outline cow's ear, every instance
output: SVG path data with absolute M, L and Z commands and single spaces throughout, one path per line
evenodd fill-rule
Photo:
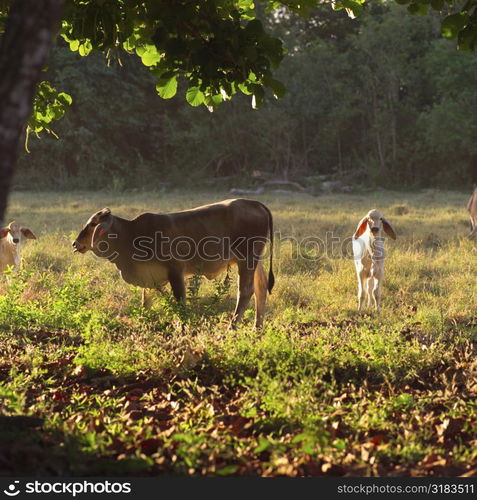
M 5 238 L 8 234 L 10 230 L 8 229 L 10 228 L 3 228 L 1 229 L 0 230 L 0 239 L 1 239 Z
M 95 227 L 92 237 L 92 246 L 94 246 L 97 242 L 106 232 L 105 226 L 102 222 Z
M 388 220 L 384 217 L 382 218 L 383 228 L 384 230 L 388 236 L 395 240 L 397 236 L 392 226 Z
M 97 225 L 94 230 L 92 237 L 91 245 L 92 247 L 96 245 L 97 241 L 103 237 L 110 229 L 113 221 L 113 218 L 110 214 L 109 217 L 105 220 Z
M 354 239 L 356 239 L 360 237 L 366 230 L 368 221 L 366 216 L 362 218 L 358 224 L 357 228 L 354 234 Z
M 27 228 L 22 228 L 21 231 L 22 233 L 26 238 L 35 240 L 37 239 L 35 235 L 32 232 L 32 231 Z

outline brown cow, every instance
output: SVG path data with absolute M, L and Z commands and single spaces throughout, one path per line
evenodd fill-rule
M 471 221 L 471 232 L 469 235 L 469 237 L 477 235 L 477 188 L 476 188 L 471 196 L 467 205 L 467 209 L 469 213 Z
M 90 250 L 99 257 L 106 258 L 117 266 L 123 279 L 128 283 L 147 289 L 159 290 L 169 281 L 176 300 L 181 301 L 185 300 L 186 291 L 184 277 L 196 274 L 203 275 L 211 279 L 223 272 L 231 263 L 238 266 L 239 281 L 237 303 L 232 322 L 233 326 L 241 320 L 253 293 L 255 293 L 256 312 L 255 326 L 260 327 L 263 322 L 267 291 L 271 293 L 274 282 L 272 267 L 273 245 L 273 222 L 270 210 L 258 201 L 243 199 L 233 199 L 178 212 L 160 214 L 144 213 L 130 221 L 113 215 L 108 207 L 92 215 L 73 243 L 74 251 L 84 253 Z M 262 255 L 270 235 L 270 266 L 268 280 L 262 264 Z

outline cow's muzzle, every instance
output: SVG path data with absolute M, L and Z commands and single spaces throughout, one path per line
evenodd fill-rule
M 78 242 L 77 240 L 76 240 L 72 242 L 73 250 L 73 252 L 77 253 L 75 252 L 83 253 L 86 251 L 86 247 Z

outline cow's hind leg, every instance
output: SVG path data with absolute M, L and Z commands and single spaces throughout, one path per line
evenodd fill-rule
M 171 269 L 169 273 L 168 277 L 172 290 L 174 296 L 177 301 L 184 302 L 186 297 L 186 290 L 183 272 L 177 269 Z
M 255 304 L 256 308 L 255 325 L 256 328 L 260 328 L 263 323 L 265 311 L 265 307 L 267 295 L 268 282 L 263 266 L 261 262 L 259 262 L 255 271 L 254 276 L 254 284 Z
M 247 267 L 244 263 L 243 265 L 239 265 L 239 269 L 238 292 L 236 308 L 232 320 L 231 326 L 235 327 L 237 323 L 241 322 L 244 313 L 249 303 L 254 290 L 254 277 L 255 269 L 247 269 Z

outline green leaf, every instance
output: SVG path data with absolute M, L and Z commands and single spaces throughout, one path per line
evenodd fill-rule
M 125 42 L 123 42 L 123 48 L 128 51 L 131 51 L 135 49 L 137 40 L 139 39 L 139 35 L 135 34 L 132 34 L 127 38 Z
M 204 95 L 202 91 L 201 91 L 199 87 L 189 87 L 186 94 L 186 99 L 187 101 L 190 105 L 195 107 L 201 105 L 204 101 Z
M 245 83 L 239 83 L 238 85 L 239 91 L 240 89 L 242 93 L 246 95 L 251 95 L 252 93 L 253 92 L 248 89 L 248 85 L 247 82 L 243 82 Z
M 254 8 L 254 0 L 236 0 L 234 3 L 236 8 L 245 10 L 249 10 Z
M 215 105 L 217 105 L 223 102 L 223 99 L 221 95 L 219 94 L 211 96 L 212 103 Z
M 82 56 L 83 57 L 89 55 L 89 54 L 92 50 L 92 46 L 90 41 L 88 40 L 84 41 L 79 47 L 78 51 L 81 57 Z
M 228 465 L 216 471 L 217 474 L 223 476 L 231 475 L 235 473 L 238 470 L 239 466 L 237 465 Z
M 345 451 L 346 447 L 346 441 L 342 439 L 335 439 L 335 441 L 333 443 L 333 447 L 340 451 Z
M 221 103 L 223 102 L 223 100 L 222 95 L 218 94 L 216 95 L 205 95 L 204 98 L 204 103 L 210 112 L 213 112 L 216 107 Z
M 168 78 L 162 77 L 160 81 L 156 84 L 156 89 L 160 97 L 164 99 L 169 99 L 175 96 L 177 92 L 178 83 L 177 80 L 177 75 L 174 75 Z
M 254 450 L 254 454 L 259 454 L 266 450 L 272 446 L 272 443 L 265 438 L 261 436 L 259 436 L 258 441 L 258 445 Z
M 403 409 L 407 409 L 413 406 L 414 404 L 414 399 L 412 395 L 408 393 L 403 393 L 401 394 L 395 398 L 395 406 L 398 408 Z
M 77 51 L 79 47 L 79 40 L 73 40 L 69 42 L 69 46 L 71 51 Z
M 140 57 L 141 57 L 145 54 L 147 50 L 145 46 L 141 45 L 141 46 L 136 47 L 136 54 Z
M 349 17 L 354 18 L 358 16 L 362 13 L 363 9 L 362 0 L 341 0 L 333 4 L 333 9 L 338 11 L 344 9 L 345 9 Z
M 441 32 L 444 37 L 450 39 L 455 38 L 461 30 L 465 27 L 469 20 L 469 16 L 465 13 L 458 13 L 447 16 L 442 22 L 441 25 Z
M 54 119 L 57 120 L 62 118 L 63 117 L 65 113 L 65 109 L 63 108 L 54 108 L 53 111 L 51 118 L 51 119 L 47 121 L 50 121 Z
M 152 66 L 159 62 L 161 58 L 161 56 L 154 45 L 148 45 L 144 47 L 145 51 L 142 51 L 141 58 L 142 63 L 146 66 Z
M 295 435 L 291 442 L 294 443 L 298 443 L 308 439 L 309 438 L 309 434 L 305 433 L 300 433 L 296 435 Z
M 62 92 L 58 94 L 58 100 L 65 105 L 71 105 L 72 103 L 72 98 L 70 95 L 63 92 Z

